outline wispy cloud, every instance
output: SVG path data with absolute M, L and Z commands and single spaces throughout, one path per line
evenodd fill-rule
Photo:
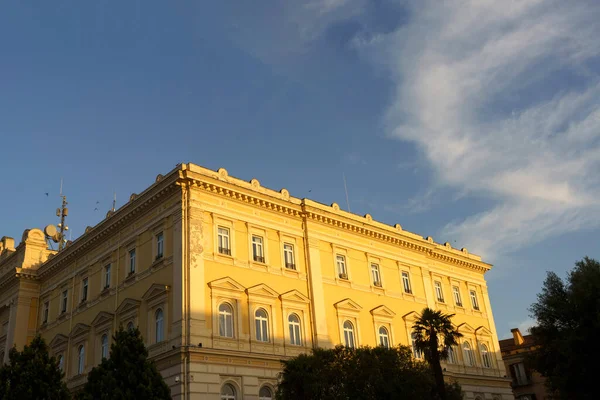
M 491 196 L 497 203 L 491 209 L 448 224 L 441 234 L 469 244 L 470 249 L 490 257 L 502 252 L 509 252 L 561 233 L 600 225 L 600 207 L 595 199 L 600 195 L 600 185 L 597 172 L 600 161 L 600 121 L 600 86 L 597 73 L 587 66 L 600 58 L 600 26 L 592 21 L 600 20 L 600 5 L 592 2 L 570 2 L 527 0 L 504 2 L 479 0 L 478 1 L 409 1 L 412 19 L 394 33 L 355 40 L 355 47 L 368 58 L 387 66 L 396 85 L 395 99 L 388 109 L 386 121 L 390 136 L 417 144 L 437 176 L 437 182 L 465 193 Z
M 452 238 L 491 260 L 549 237 L 600 225 L 600 176 L 597 172 L 600 165 L 600 40 L 600 3 L 594 0 L 565 1 L 561 0 L 406 0 L 399 2 L 409 15 L 396 30 L 371 29 L 369 22 L 374 17 L 360 19 L 370 3 L 365 0 L 312 0 L 307 2 L 282 2 L 277 10 L 275 28 L 264 35 L 241 35 L 258 39 L 249 46 L 265 59 L 280 58 L 282 52 L 304 52 L 334 24 L 348 20 L 359 21 L 362 28 L 349 45 L 379 70 L 386 70 L 394 86 L 394 94 L 384 118 L 389 137 L 415 143 L 422 154 L 419 162 L 434 171 L 431 187 L 408 208 L 414 212 L 435 205 L 436 190 L 455 191 L 443 201 L 474 196 L 492 199 L 490 208 L 448 223 L 440 232 L 442 237 Z M 275 46 L 268 38 L 276 38 L 280 46 Z

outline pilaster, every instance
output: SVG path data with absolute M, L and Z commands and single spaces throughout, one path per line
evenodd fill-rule
M 506 375 L 506 371 L 504 363 L 502 359 L 497 332 L 492 312 L 491 303 L 490 303 L 488 291 L 486 286 L 481 286 L 482 293 L 482 297 L 484 302 L 486 315 L 487 315 L 489 327 L 492 334 L 492 338 L 494 345 L 494 352 L 495 362 L 497 366 L 501 373 L 499 374 L 502 376 Z
M 308 250 L 307 268 L 309 271 L 310 299 L 312 308 L 314 336 L 314 346 L 317 347 L 327 348 L 331 347 L 331 341 L 328 334 L 324 295 L 324 291 L 322 279 L 322 270 L 319 243 L 318 239 L 310 236 L 308 232 L 308 228 L 305 221 L 305 228 L 307 231 L 307 238 L 306 243 Z
M 435 300 L 433 291 L 432 278 L 429 268 L 422 267 L 421 272 L 423 281 L 423 285 L 428 307 L 435 310 Z

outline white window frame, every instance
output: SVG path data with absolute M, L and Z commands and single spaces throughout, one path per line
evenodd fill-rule
M 412 288 L 410 279 L 410 275 L 408 271 L 402 271 L 401 273 L 403 289 L 404 293 L 411 294 L 412 294 Z
M 77 361 L 77 375 L 83 374 L 85 371 L 85 346 L 86 345 L 82 344 L 78 346 Z
M 63 354 L 59 354 L 57 357 L 57 362 L 59 371 L 64 372 L 64 356 Z
M 335 256 L 336 268 L 336 275 L 338 279 L 350 280 L 349 279 L 347 264 L 347 259 L 346 255 L 338 253 L 337 252 Z M 342 277 L 345 276 L 345 278 Z
M 155 235 L 156 245 L 156 258 L 157 260 L 163 257 L 164 255 L 165 250 L 164 241 L 164 235 L 163 230 Z
M 273 400 L 273 389 L 266 385 L 264 385 L 260 387 L 259 392 L 259 400 Z M 267 390 L 269 393 L 268 397 L 263 394 L 265 393 L 260 393 L 264 390 Z
M 356 348 L 356 340 L 355 327 L 353 322 L 349 319 L 344 319 L 342 326 L 344 342 L 344 346 L 352 349 Z
M 378 333 L 379 345 L 384 347 L 386 348 L 390 348 L 390 334 L 388 328 L 385 326 L 381 325 L 378 329 Z M 382 329 L 384 332 L 386 333 L 382 333 Z
M 297 268 L 295 262 L 294 249 L 294 245 L 290 243 L 286 242 L 284 242 L 283 248 L 284 256 L 284 260 L 285 268 L 293 270 L 297 270 Z
M 477 311 L 480 311 L 480 308 L 477 296 L 477 294 L 476 290 L 472 289 L 469 289 L 469 293 L 471 301 L 472 308 Z
M 254 314 L 255 334 L 255 340 L 260 342 L 264 342 L 266 343 L 270 342 L 269 323 L 269 313 L 264 308 L 260 307 L 255 310 Z M 264 313 L 264 316 L 258 316 L 259 312 Z
M 231 339 L 235 338 L 235 309 L 231 303 L 227 302 L 220 302 L 217 307 L 218 313 L 218 322 L 219 336 L 225 338 L 231 338 Z M 227 323 L 228 315 L 230 320 L 231 335 L 228 335 L 228 327 Z M 230 308 L 230 312 L 222 311 L 220 307 L 224 305 Z M 224 332 L 221 331 L 221 326 L 225 327 L 224 328 Z M 223 318 L 223 325 L 220 323 Z
M 443 291 L 442 282 L 438 280 L 436 280 L 434 281 L 434 285 L 436 296 L 436 301 L 440 303 L 445 303 L 445 301 Z
M 63 314 L 67 312 L 68 308 L 68 289 L 66 289 L 61 292 L 61 300 L 59 308 L 60 314 Z
M 220 225 L 217 225 L 217 253 L 221 255 L 232 256 L 231 235 L 231 228 Z M 224 249 L 224 252 L 220 251 Z
M 165 340 L 164 335 L 164 318 L 165 314 L 162 308 L 158 307 L 154 313 L 155 327 L 155 343 L 159 343 Z
M 81 290 L 81 300 L 80 300 L 82 303 L 86 301 L 87 301 L 88 297 L 89 289 L 89 279 L 88 277 L 84 277 L 81 282 L 82 287 Z
M 469 342 L 470 341 L 464 341 L 461 347 L 462 348 L 463 356 L 463 360 L 465 364 L 465 366 L 474 367 L 475 365 L 475 358 L 473 350 L 473 348 Z
M 462 299 L 459 286 L 457 285 L 452 285 L 452 288 L 455 305 L 459 307 L 463 307 Z
M 448 357 L 446 361 L 447 363 L 452 364 L 457 364 L 457 356 L 455 346 L 449 346 L 448 349 Z
M 482 343 L 481 345 L 480 343 L 480 350 L 482 361 L 482 366 L 485 368 L 492 368 L 492 362 L 488 347 L 486 344 Z
M 264 263 L 266 262 L 265 255 L 264 238 L 261 236 L 256 234 L 252 234 L 251 238 L 252 248 L 252 262 Z
M 42 318 L 43 318 L 42 323 L 44 324 L 48 322 L 49 318 L 49 313 L 50 303 L 49 301 L 45 301 L 44 304 Z M 0 362 L 2 361 L 1 359 Z
M 104 358 L 108 359 L 109 355 L 109 342 L 108 335 L 109 334 L 105 333 L 101 335 L 100 342 L 100 351 L 101 359 Z
M 372 282 L 373 286 L 380 287 L 382 287 L 382 281 L 380 267 L 378 263 L 372 262 L 371 263 L 371 268 Z
M 411 347 L 413 351 L 413 354 L 416 359 L 423 359 L 423 352 L 417 349 L 416 346 L 416 337 L 415 339 L 416 334 L 413 330 L 411 333 Z
M 221 386 L 220 395 L 220 400 L 237 400 L 237 390 L 235 386 L 233 384 L 229 383 L 225 383 Z M 233 393 L 234 394 L 223 394 L 224 389 L 225 387 L 229 387 Z
M 128 275 L 131 275 L 135 273 L 137 268 L 137 257 L 136 248 L 135 248 L 128 250 L 129 260 L 129 268 Z
M 111 283 L 112 277 L 111 275 L 112 271 L 112 264 L 110 263 L 106 265 L 105 265 L 103 270 L 104 272 L 104 277 L 103 282 L 104 280 L 103 290 L 107 289 L 111 287 Z
M 288 318 L 289 344 L 295 346 L 302 346 L 302 327 L 301 318 L 295 313 L 290 313 Z M 297 320 L 293 322 L 291 320 L 293 316 Z

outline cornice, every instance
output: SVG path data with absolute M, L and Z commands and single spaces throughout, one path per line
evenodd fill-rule
M 334 203 L 329 206 L 307 199 L 300 199 L 290 196 L 286 188 L 278 192 L 261 186 L 258 180 L 254 179 L 248 182 L 230 176 L 224 168 L 214 171 L 192 164 L 184 164 L 181 169 L 178 184 L 197 188 L 215 195 L 225 197 L 265 209 L 289 215 L 295 217 L 304 217 L 309 220 L 368 237 L 405 249 L 423 254 L 429 258 L 437 261 L 455 265 L 485 273 L 491 269 L 491 265 L 481 261 L 480 257 L 469 253 L 465 248 L 459 250 L 454 248 L 448 243 L 443 244 L 435 243 L 431 237 L 424 238 L 411 232 L 404 231 L 400 225 L 390 226 L 373 220 L 370 214 L 362 216 L 341 210 L 338 204 Z
M 109 212 L 106 218 L 86 232 L 63 250 L 47 261 L 37 270 L 37 276 L 42 278 L 53 271 L 59 266 L 74 259 L 81 253 L 87 250 L 116 232 L 124 225 L 137 217 L 159 201 L 177 190 L 177 180 L 179 176 L 180 167 L 178 167 L 168 173 L 166 176 L 158 175 L 155 183 L 139 194 L 132 194 L 128 203 L 123 206 L 114 212 Z

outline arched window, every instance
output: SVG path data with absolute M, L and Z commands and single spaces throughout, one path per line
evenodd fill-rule
M 472 349 L 469 343 L 465 341 L 463 344 L 463 351 L 464 361 L 465 365 L 469 366 L 473 366 L 475 364 L 474 361 L 474 357 Z
M 265 310 L 261 308 L 255 311 L 255 317 L 256 341 L 269 342 L 268 325 L 268 319 L 267 314 Z
M 411 342 L 414 355 L 414 357 L 418 359 L 422 359 L 423 358 L 423 354 L 422 351 L 418 350 L 416 346 L 416 334 L 413 332 L 411 335 Z
M 101 338 L 101 358 L 108 358 L 109 352 L 108 340 L 108 336 L 107 334 L 103 334 Z
M 64 370 L 64 358 L 62 354 L 58 356 L 58 368 L 62 373 Z
M 270 388 L 266 386 L 262 386 L 259 392 L 259 400 L 272 400 L 273 397 L 272 392 Z
M 378 333 L 379 335 L 379 344 L 385 348 L 389 348 L 389 336 L 388 331 L 385 327 L 381 326 Z
M 233 332 L 233 310 L 231 306 L 226 303 L 222 303 L 219 307 L 219 335 L 223 337 L 227 337 L 232 338 L 234 337 Z
M 450 346 L 447 348 L 448 354 L 447 362 L 451 364 L 456 364 L 457 362 L 455 350 L 453 346 Z
M 349 321 L 345 321 L 343 325 L 344 338 L 345 346 L 350 348 L 354 348 L 355 346 L 354 328 L 353 324 Z
M 155 331 L 156 343 L 162 342 L 164 338 L 163 319 L 163 312 L 160 308 L 156 310 L 155 315 Z
M 132 331 L 134 330 L 134 326 L 133 322 L 129 322 L 127 325 L 127 330 L 131 332 Z
M 302 344 L 301 340 L 300 321 L 299 317 L 295 314 L 291 314 L 288 319 L 289 324 L 290 344 L 299 346 Z
M 483 366 L 486 368 L 491 368 L 491 358 L 486 345 L 482 343 L 481 347 L 481 351 Z
M 222 400 L 236 400 L 236 391 L 234 387 L 230 384 L 225 384 L 222 386 L 220 398 Z
M 83 345 L 80 345 L 78 351 L 78 374 L 82 374 L 84 372 L 85 362 L 85 349 Z

